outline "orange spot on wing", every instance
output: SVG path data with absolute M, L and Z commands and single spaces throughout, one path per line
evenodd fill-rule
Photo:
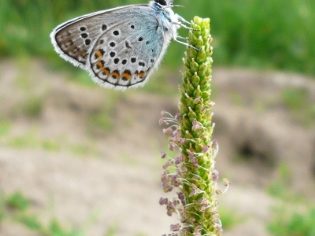
M 136 71 L 135 74 L 141 79 L 143 79 L 145 76 L 145 72 L 143 71 L 139 71 L 141 72 Z
M 108 68 L 102 67 L 101 69 L 103 74 L 107 76 L 111 75 L 110 74 L 110 69 Z
M 120 74 L 119 71 L 116 70 L 112 72 L 111 76 L 115 79 L 119 79 L 120 78 Z
M 97 69 L 101 69 L 100 70 L 104 69 L 104 61 L 100 60 L 96 63 L 96 65 Z
M 98 49 L 95 53 L 94 55 L 96 59 L 102 58 L 104 54 L 104 50 L 100 49 Z
M 128 81 L 126 80 L 131 80 L 132 76 L 131 77 L 131 72 L 129 70 L 125 70 L 122 75 L 122 79 Z

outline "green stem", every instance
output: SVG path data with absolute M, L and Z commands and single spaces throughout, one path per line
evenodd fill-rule
M 185 180 L 182 184 L 182 191 L 185 197 L 184 218 L 183 220 L 185 231 L 182 235 L 221 235 L 221 225 L 219 215 L 217 209 L 217 196 L 215 176 L 215 156 L 216 148 L 212 140 L 213 127 L 212 114 L 213 103 L 211 99 L 212 83 L 212 39 L 210 33 L 210 20 L 195 17 L 192 23 L 192 29 L 189 34 L 189 44 L 193 46 L 188 48 L 184 59 L 186 68 L 184 74 L 184 80 L 181 89 L 180 114 L 180 128 L 181 136 L 185 141 L 181 147 L 182 155 L 184 159 L 183 166 L 183 176 Z

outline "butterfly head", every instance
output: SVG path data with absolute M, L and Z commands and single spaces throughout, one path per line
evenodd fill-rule
M 171 0 L 154 0 L 155 3 L 162 7 L 171 7 L 173 3 L 173 1 Z

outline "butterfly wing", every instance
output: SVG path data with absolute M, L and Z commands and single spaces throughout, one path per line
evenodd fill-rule
M 150 6 L 134 6 L 128 9 L 129 16 L 119 16 L 123 19 L 120 23 L 108 28 L 96 41 L 89 55 L 89 70 L 94 81 L 105 87 L 111 87 L 123 89 L 130 87 L 136 87 L 144 84 L 151 73 L 153 68 L 156 68 L 168 44 L 169 40 L 165 40 L 164 32 L 159 23 L 156 14 Z
M 87 59 L 90 51 L 94 43 L 100 35 L 110 28 L 118 25 L 122 23 L 122 19 L 120 17 L 116 17 L 122 15 L 126 17 L 130 17 L 131 15 L 128 10 L 131 6 L 125 6 L 123 7 L 116 8 L 109 10 L 101 11 L 79 17 L 66 22 L 58 26 L 54 29 L 50 35 L 52 43 L 55 49 L 59 55 L 67 61 L 69 61 L 73 64 L 82 68 L 86 68 Z

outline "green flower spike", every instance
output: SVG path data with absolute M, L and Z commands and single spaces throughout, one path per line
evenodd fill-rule
M 170 215 L 177 213 L 180 219 L 180 223 L 171 225 L 172 235 L 191 236 L 217 236 L 221 235 L 222 227 L 217 208 L 217 196 L 219 192 L 217 188 L 218 173 L 215 168 L 215 157 L 218 150 L 217 146 L 212 140 L 212 135 L 214 127 L 212 120 L 213 115 L 212 110 L 214 104 L 211 100 L 212 78 L 212 39 L 210 35 L 210 20 L 195 17 L 192 23 L 192 29 L 189 34 L 189 38 L 188 42 L 192 47 L 188 48 L 184 59 L 185 65 L 184 79 L 181 88 L 180 113 L 174 117 L 166 112 L 162 113 L 163 116 L 160 123 L 169 126 L 162 131 L 169 136 L 170 150 L 180 152 L 180 156 L 168 158 L 163 167 L 164 171 L 162 175 L 162 185 L 165 192 L 176 192 L 177 198 L 172 200 L 161 197 L 160 204 L 166 206 L 167 214 Z M 166 159 L 166 153 L 161 156 Z
M 212 108 L 214 103 L 211 101 L 212 77 L 212 48 L 211 44 L 212 40 L 210 33 L 210 20 L 195 17 L 189 37 L 189 44 L 199 49 L 188 48 L 185 58 L 185 63 L 186 69 L 184 75 L 184 81 L 181 90 L 180 119 L 180 128 L 181 136 L 185 141 L 180 149 L 184 158 L 184 180 L 182 188 L 186 203 L 185 212 L 185 225 L 188 226 L 186 235 L 221 235 L 221 225 L 217 209 L 216 183 L 217 175 L 214 167 L 215 163 L 216 147 L 212 141 L 212 136 L 214 125 L 212 121 Z M 195 230 L 200 231 L 196 234 Z

